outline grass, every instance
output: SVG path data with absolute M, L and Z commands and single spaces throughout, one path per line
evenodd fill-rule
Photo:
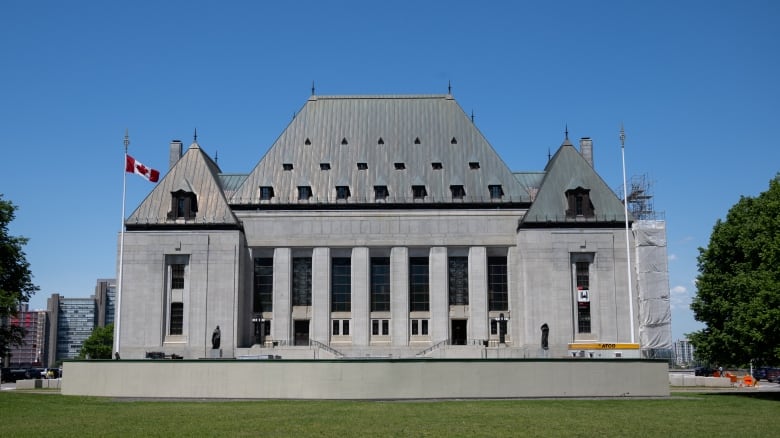
M 778 436 L 780 432 L 780 393 L 680 394 L 668 399 L 528 400 L 403 401 L 133 401 L 4 390 L 0 395 L 0 437 L 35 436 L 341 436 L 607 436 L 682 436 L 689 437 Z

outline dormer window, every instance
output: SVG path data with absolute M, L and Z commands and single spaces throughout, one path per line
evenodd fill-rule
M 401 162 L 397 162 L 393 164 L 396 170 L 404 170 L 405 168 L 405 163 Z
M 479 169 L 480 167 L 480 163 L 475 161 L 471 161 L 473 162 L 469 162 L 469 168 L 472 169 Z
M 374 186 L 375 201 L 376 200 L 384 200 L 389 196 L 389 192 L 387 186 L 381 185 L 376 185 L 378 186 Z
M 331 168 L 331 167 L 330 163 L 324 162 L 322 163 L 320 163 L 320 169 L 324 171 L 325 170 L 330 170 Z
M 443 169 L 443 166 L 441 162 L 433 162 L 432 161 L 431 166 L 433 170 L 439 170 Z
M 274 192 L 273 187 L 269 186 L 261 186 L 260 189 L 260 200 L 268 201 L 269 200 L 274 197 Z
M 167 216 L 171 219 L 188 219 L 195 218 L 198 210 L 197 202 L 197 198 L 195 194 L 191 192 L 187 192 L 182 190 L 171 193 L 172 197 L 172 201 L 171 210 Z
M 309 186 L 298 186 L 298 199 L 301 200 L 307 200 L 311 198 L 312 194 L 311 187 Z
M 569 218 L 575 218 L 580 217 L 591 218 L 595 216 L 594 208 L 589 197 L 589 190 L 581 187 L 576 187 L 578 188 L 566 191 L 566 196 L 568 207 L 566 211 L 566 216 Z
M 367 170 L 368 168 L 368 164 L 364 162 L 358 162 L 357 165 L 357 169 L 360 170 Z
M 348 186 L 336 186 L 336 198 L 340 200 L 344 200 L 348 199 L 350 195 L 350 191 Z
M 463 185 L 451 185 L 450 188 L 453 200 L 454 199 L 463 199 L 465 196 L 465 190 Z
M 490 198 L 493 199 L 500 199 L 503 197 L 504 193 L 501 185 L 489 185 L 488 188 L 489 188 Z
M 292 171 L 293 169 L 293 164 L 291 163 L 283 163 L 283 170 L 286 171 Z
M 413 199 L 423 199 L 427 196 L 427 192 L 425 186 L 423 185 L 413 185 L 412 187 Z

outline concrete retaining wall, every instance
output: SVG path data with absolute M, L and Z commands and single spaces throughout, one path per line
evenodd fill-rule
M 678 373 L 669 373 L 669 385 L 681 387 L 701 387 L 724 388 L 735 386 L 730 379 L 725 377 L 713 377 L 695 376 L 690 374 Z
M 617 396 L 664 397 L 669 395 L 667 361 L 591 359 L 512 360 L 426 359 L 422 360 L 323 360 L 315 361 L 281 360 L 159 360 L 75 361 L 63 363 L 62 394 L 119 397 L 305 399 L 418 399 L 443 398 L 588 397 L 613 397 Z

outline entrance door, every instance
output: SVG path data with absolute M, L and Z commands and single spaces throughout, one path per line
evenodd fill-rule
M 309 346 L 309 320 L 294 320 L 294 345 Z
M 451 335 L 452 337 L 451 341 L 452 345 L 466 345 L 467 341 L 467 319 L 452 319 L 451 322 Z

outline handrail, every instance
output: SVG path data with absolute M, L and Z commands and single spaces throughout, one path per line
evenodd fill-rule
M 340 358 L 344 357 L 344 354 L 338 351 L 327 345 L 315 340 L 310 340 L 310 345 L 327 351 L 331 353 Z
M 435 344 L 416 354 L 417 357 L 423 356 L 430 352 L 440 348 L 444 345 L 448 345 L 448 340 L 444 340 Z

